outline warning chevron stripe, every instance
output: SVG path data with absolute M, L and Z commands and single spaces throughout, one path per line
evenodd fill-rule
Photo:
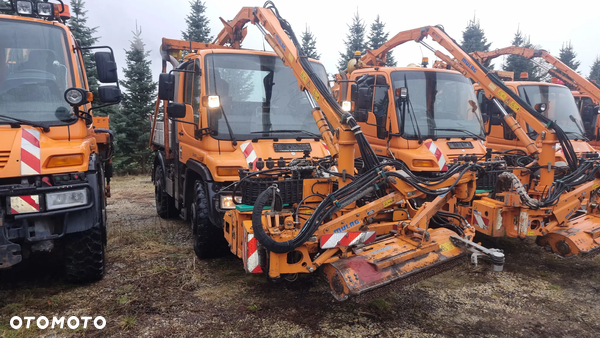
M 22 129 L 21 146 L 21 175 L 39 175 L 41 172 L 41 161 L 40 138 L 40 133 L 38 130 L 30 129 Z
M 251 142 L 246 142 L 241 145 L 241 149 L 246 159 L 247 164 L 248 163 L 252 163 L 252 168 L 248 168 L 255 171 L 256 169 L 256 162 L 258 158 Z
M 428 149 L 436 158 L 438 162 L 439 170 L 442 171 L 447 171 L 448 169 L 447 165 L 446 164 L 446 160 L 441 151 L 436 145 L 433 141 L 429 141 L 424 143 L 424 144 Z
M 10 197 L 10 202 L 11 214 L 18 214 L 40 212 L 39 199 L 39 195 L 30 195 L 28 196 L 14 196 Z
M 250 273 L 262 273 L 263 271 L 260 264 L 260 253 L 258 249 L 258 241 L 253 234 L 247 234 L 246 250 L 245 261 L 246 271 Z
M 326 249 L 338 247 L 342 247 L 355 245 L 360 244 L 366 244 L 374 242 L 376 235 L 376 231 L 366 231 L 362 232 L 358 231 L 352 232 L 345 232 L 329 234 L 325 234 L 321 236 L 320 241 L 320 245 L 322 249 Z

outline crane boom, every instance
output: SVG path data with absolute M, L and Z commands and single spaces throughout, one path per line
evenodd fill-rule
M 534 49 L 516 46 L 511 46 L 502 48 L 487 52 L 479 52 L 479 51 L 471 53 L 472 56 L 481 63 L 486 62 L 502 55 L 519 55 L 529 59 L 537 57 L 543 58 L 547 62 L 564 74 L 552 72 L 553 75 L 559 75 L 560 79 L 574 86 L 582 93 L 590 95 L 592 99 L 596 104 L 600 104 L 600 89 L 590 81 L 586 79 L 568 66 L 545 50 L 539 49 Z

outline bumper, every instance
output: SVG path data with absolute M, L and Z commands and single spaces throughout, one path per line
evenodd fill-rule
M 99 199 L 101 195 L 99 189 L 98 176 L 97 172 L 87 172 L 85 182 L 53 186 L 40 187 L 33 184 L 24 185 L 4 184 L 0 183 L 0 269 L 7 268 L 18 263 L 31 252 L 35 250 L 35 243 L 42 242 L 51 242 L 68 234 L 88 230 L 101 221 L 101 215 Z M 63 192 L 84 189 L 87 193 L 87 204 L 60 209 L 52 210 L 46 209 L 45 196 L 49 193 Z M 34 200 L 37 202 L 37 210 L 32 209 L 25 213 L 20 213 L 24 208 L 14 208 L 10 205 L 16 203 L 15 197 L 28 197 L 35 196 Z

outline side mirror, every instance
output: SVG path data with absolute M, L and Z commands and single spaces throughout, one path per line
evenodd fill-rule
M 172 102 L 168 104 L 167 109 L 167 114 L 169 118 L 173 119 L 177 119 L 184 118 L 186 115 L 186 105 L 182 103 L 176 103 Z
M 106 103 L 116 104 L 121 102 L 121 92 L 120 90 L 117 86 L 111 85 L 107 86 L 100 86 L 98 89 L 99 98 L 101 102 Z
M 373 92 L 372 88 L 366 87 L 360 87 L 362 88 L 358 88 L 357 95 L 356 106 L 357 110 L 367 110 L 367 111 L 371 109 L 373 98 Z
M 358 88 L 356 84 L 351 84 L 350 87 L 350 101 L 355 102 L 357 101 L 358 95 Z
M 116 62 L 114 61 L 112 53 L 108 52 L 95 52 L 95 60 L 98 77 L 98 80 L 103 83 L 113 83 L 118 82 L 118 78 L 117 67 Z
M 171 101 L 174 99 L 175 77 L 173 74 L 165 73 L 160 73 L 159 77 L 158 96 L 160 100 Z
M 356 121 L 360 123 L 361 122 L 367 122 L 368 120 L 368 111 L 366 110 L 358 110 L 354 111 L 353 115 Z

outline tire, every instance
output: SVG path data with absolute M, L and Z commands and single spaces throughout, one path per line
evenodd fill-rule
M 155 168 L 155 175 L 154 179 L 155 185 L 155 197 L 157 214 L 164 219 L 172 218 L 176 215 L 176 211 L 174 198 L 168 195 L 165 188 L 166 185 L 164 172 L 163 171 L 162 166 L 158 165 Z
M 224 256 L 228 251 L 227 243 L 224 237 L 223 230 L 212 224 L 209 218 L 209 201 L 202 181 L 198 180 L 195 183 L 194 198 L 191 207 L 191 213 L 190 217 L 194 240 L 194 251 L 199 259 L 214 258 Z
M 85 283 L 98 281 L 103 278 L 105 270 L 105 251 L 104 238 L 106 237 L 105 228 L 96 226 L 86 231 L 66 235 L 64 253 L 66 273 L 66 277 L 69 282 L 78 283 Z

